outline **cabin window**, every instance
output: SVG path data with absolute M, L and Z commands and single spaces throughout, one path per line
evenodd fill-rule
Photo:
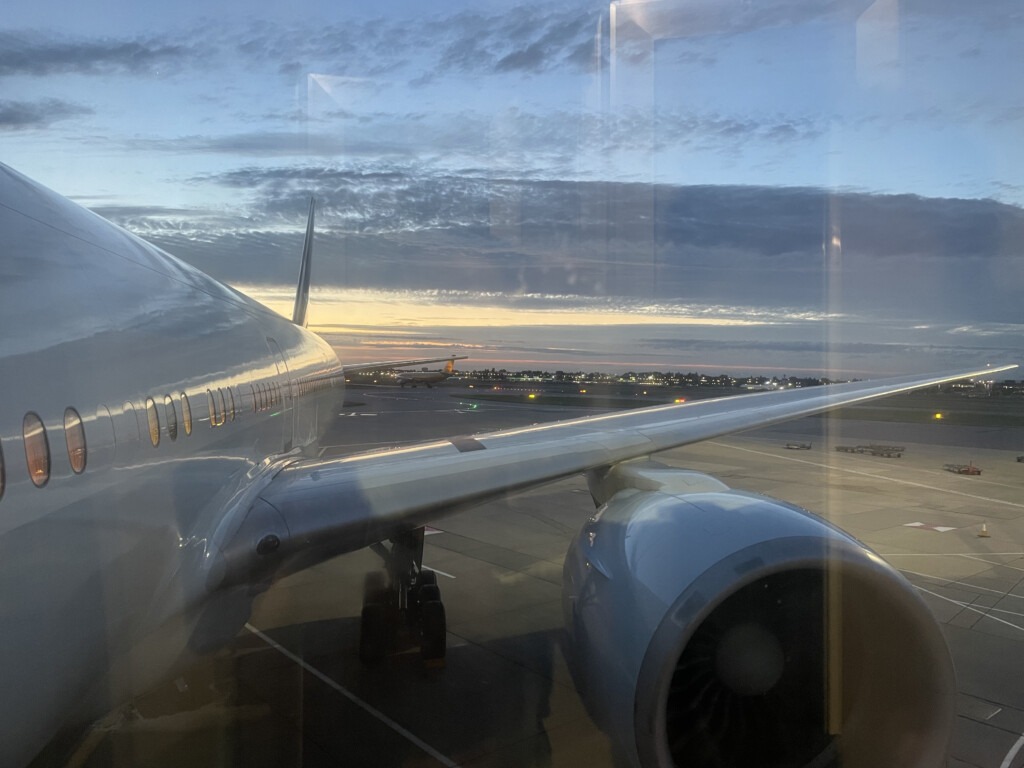
M 182 410 L 183 425 L 186 435 L 190 435 L 192 432 L 192 417 L 190 405 L 187 395 L 183 392 L 180 395 Z
M 73 408 L 67 407 L 64 414 L 64 429 L 69 459 L 74 474 L 81 474 L 86 466 L 86 441 L 83 423 L 79 413 Z
M 235 400 L 233 394 L 233 389 L 230 387 L 227 388 L 229 403 L 229 417 L 231 421 L 235 420 L 236 413 Z
M 23 422 L 23 434 L 28 467 L 32 483 L 38 487 L 42 487 L 47 483 L 50 476 L 50 451 L 45 428 L 41 419 L 36 413 L 30 412 L 25 415 Z
M 168 435 L 172 441 L 176 440 L 177 434 L 177 418 L 173 399 L 170 395 L 166 395 L 164 401 L 165 419 Z
M 218 425 L 223 425 L 226 420 L 226 411 L 227 413 L 226 403 L 224 395 L 224 391 L 222 388 L 218 388 L 217 392 L 219 403 L 219 420 Z
M 218 423 L 217 413 L 214 396 L 211 390 L 209 389 L 206 391 L 207 397 L 210 427 L 216 427 Z
M 153 446 L 157 447 L 160 441 L 160 425 L 156 405 L 152 397 L 147 397 L 145 403 L 145 407 L 147 416 L 149 435 Z

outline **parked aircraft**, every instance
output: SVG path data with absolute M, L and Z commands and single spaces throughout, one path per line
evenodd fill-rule
M 952 716 L 953 673 L 941 635 L 927 608 L 901 576 L 856 540 L 813 515 L 767 498 L 736 492 L 706 475 L 660 467 L 644 458 L 664 449 L 966 376 L 992 374 L 1013 366 L 820 387 L 651 408 L 331 459 L 318 459 L 318 442 L 343 399 L 346 370 L 326 343 L 303 327 L 306 295 L 301 281 L 292 322 L 0 164 L 0 685 L 0 766 L 25 766 L 62 726 L 100 715 L 235 636 L 248 617 L 252 599 L 276 579 L 345 552 L 372 546 L 385 560 L 387 576 L 371 582 L 362 616 L 362 660 L 378 663 L 398 619 L 414 620 L 426 658 L 444 655 L 444 612 L 436 586 L 421 569 L 423 527 L 428 521 L 528 486 L 584 472 L 598 508 L 566 556 L 564 601 L 573 671 L 586 703 L 628 765 L 721 764 L 912 766 L 940 765 Z M 310 246 L 302 268 L 308 281 Z
M 407 383 L 416 388 L 419 384 L 423 384 L 431 388 L 433 384 L 443 382 L 453 375 L 454 369 L 454 360 L 459 359 L 465 359 L 466 356 L 454 356 L 447 359 L 447 364 L 443 370 L 430 371 L 425 369 L 420 371 L 398 371 L 398 378 L 400 386 L 404 387 Z

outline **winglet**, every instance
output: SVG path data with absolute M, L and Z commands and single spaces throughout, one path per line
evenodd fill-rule
M 304 327 L 306 326 L 306 313 L 308 304 L 310 283 L 310 270 L 313 241 L 315 198 L 311 197 L 306 230 L 292 320 L 295 324 Z

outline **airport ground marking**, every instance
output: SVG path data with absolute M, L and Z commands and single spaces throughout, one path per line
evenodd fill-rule
M 944 526 L 940 526 L 932 524 L 920 522 L 905 523 L 902 527 L 910 527 L 922 530 L 929 530 L 942 533 L 957 530 L 957 527 Z
M 448 573 L 429 566 L 424 566 L 424 570 L 431 571 L 439 575 L 455 580 L 457 577 L 453 575 Z
M 926 553 L 916 552 L 905 552 L 889 553 L 877 552 L 880 556 L 885 557 L 950 557 L 973 556 L 978 554 L 973 552 L 963 553 L 937 552 Z M 990 552 L 982 553 L 990 556 L 1007 556 L 1024 557 L 1024 551 L 1020 552 Z
M 847 473 L 935 491 L 942 493 L 958 495 L 980 501 L 1005 505 L 1017 508 L 1024 509 L 1024 503 L 1015 502 L 981 496 L 957 490 L 938 488 L 936 486 L 844 467 L 833 464 L 817 462 L 787 456 L 783 456 L 768 452 L 728 444 L 717 441 L 705 441 L 711 444 L 731 449 L 769 457 Z
M 1000 768 L 1010 768 L 1011 765 L 1018 752 L 1024 747 L 1024 734 L 1022 734 L 1007 754 L 1000 766 Z
M 984 617 L 1024 632 L 1024 626 L 1019 625 L 991 615 L 990 611 L 998 609 L 982 610 L 968 603 L 944 596 L 917 585 L 915 585 L 918 590 L 925 593 L 957 605 L 963 608 L 977 613 Z M 1006 611 L 999 611 L 1015 615 L 1024 615 Z
M 914 575 L 945 582 L 949 584 L 971 589 L 979 590 L 999 595 L 1003 598 L 1007 597 L 1024 600 L 1024 595 L 1018 595 L 1011 593 L 971 584 L 961 580 L 956 580 L 930 574 L 923 573 L 906 569 L 898 569 L 901 573 Z
M 249 623 L 245 623 L 245 628 L 270 646 L 356 705 L 414 745 L 448 768 L 460 768 L 460 766 L 382 712 L 358 697 L 339 683 L 310 665 L 302 659 Z
M 1008 568 L 1024 572 L 1024 568 L 1020 568 L 1012 565 L 990 561 L 976 555 L 964 554 L 959 555 L 964 558 L 982 562 L 1001 567 Z

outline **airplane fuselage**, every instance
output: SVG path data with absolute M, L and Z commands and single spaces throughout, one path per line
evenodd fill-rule
M 0 165 L 0 225 L 4 279 L 0 284 L 0 463 L 0 659 L 1 766 L 26 763 L 82 701 L 116 702 L 160 679 L 188 645 L 216 640 L 216 626 L 197 638 L 206 586 L 197 579 L 225 525 L 224 509 L 287 456 L 312 453 L 343 395 L 344 379 L 339 361 L 325 342 L 242 295 Z M 235 595 L 242 608 L 252 595 Z

